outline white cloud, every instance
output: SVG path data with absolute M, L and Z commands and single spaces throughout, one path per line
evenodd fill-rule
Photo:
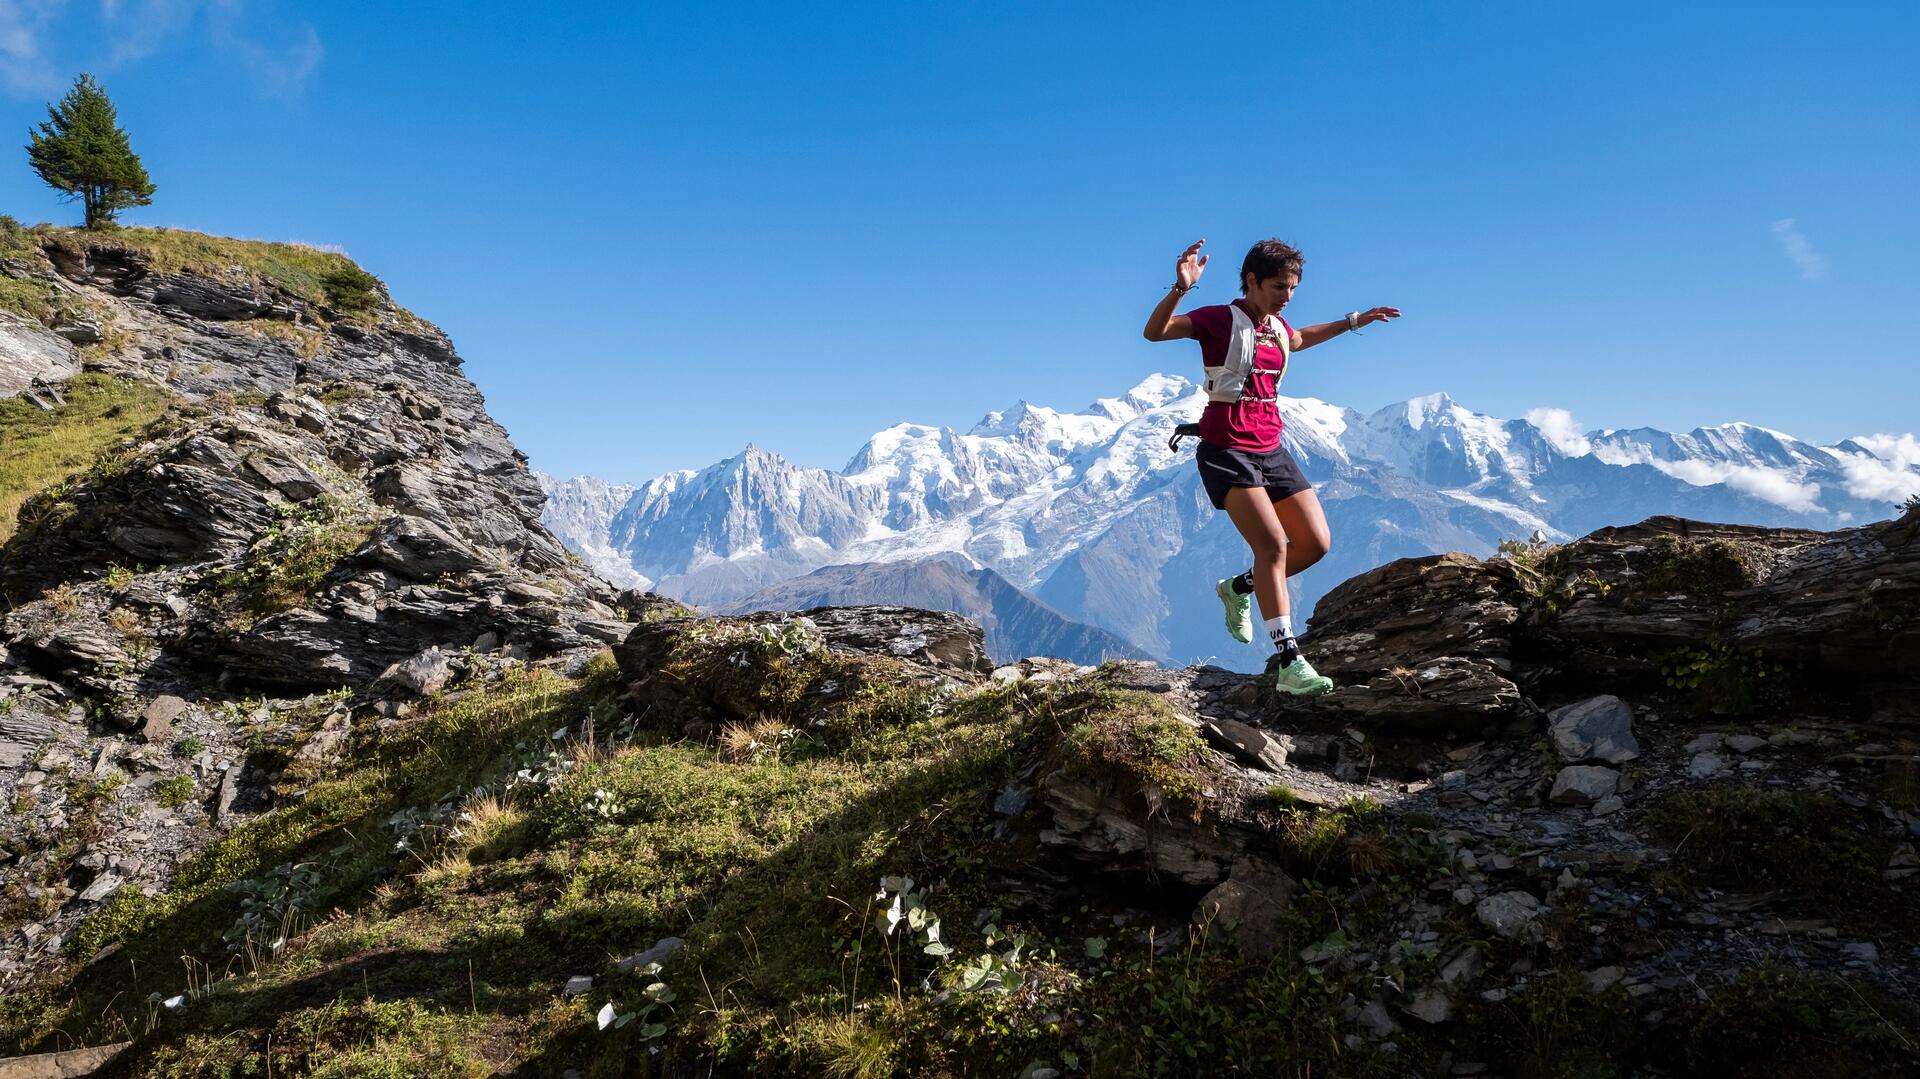
M 1815 281 L 1825 278 L 1828 272 L 1827 259 L 1815 250 L 1806 236 L 1800 231 L 1795 218 L 1785 218 L 1773 222 L 1771 228 L 1786 255 L 1798 267 L 1802 280 Z
M 240 30 L 238 21 L 246 0 L 213 0 L 209 12 L 209 34 L 215 46 L 236 59 L 252 73 L 268 93 L 278 95 L 297 93 L 318 67 L 325 54 L 319 35 L 311 23 L 301 23 L 291 36 L 296 40 L 283 45 L 269 45 Z
M 1859 498 L 1898 503 L 1920 493 L 1920 440 L 1911 434 L 1894 435 L 1881 434 L 1855 437 L 1852 441 L 1866 449 L 1868 454 L 1839 454 L 1848 493 Z
M 1814 512 L 1819 510 L 1820 487 L 1813 483 L 1800 481 L 1785 472 L 1753 466 L 1691 459 L 1672 461 L 1654 459 L 1647 462 L 1664 473 L 1697 486 L 1723 484 L 1732 489 L 1796 512 Z
M 0 0 L 0 81 L 11 94 L 22 96 L 42 96 L 58 94 L 63 81 L 62 76 L 44 53 L 44 30 L 64 5 L 64 0 Z
M 1570 457 L 1577 457 L 1592 452 L 1593 447 L 1568 409 L 1542 407 L 1529 410 L 1525 415 L 1525 419 L 1540 431 L 1541 435 L 1556 449 Z
M 298 92 L 318 69 L 326 51 L 312 23 L 281 23 L 264 14 L 249 16 L 249 0 L 100 0 L 85 7 L 98 18 L 64 19 L 66 0 L 0 0 L 0 87 L 16 97 L 58 98 L 77 71 L 105 72 L 197 44 L 187 38 L 200 38 L 216 55 L 245 72 L 269 95 L 281 96 Z
M 103 66 L 110 68 L 141 60 L 157 51 L 170 39 L 187 27 L 200 6 L 199 0 L 101 0 L 102 21 L 105 25 L 109 52 Z

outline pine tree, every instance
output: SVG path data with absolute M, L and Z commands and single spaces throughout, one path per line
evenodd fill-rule
M 93 228 L 112 223 L 115 213 L 127 207 L 149 205 L 155 189 L 137 155 L 131 150 L 126 132 L 118 127 L 116 109 L 91 74 L 81 74 L 59 105 L 49 105 L 49 120 L 30 133 L 29 159 L 40 178 L 69 198 L 84 202 L 86 227 Z

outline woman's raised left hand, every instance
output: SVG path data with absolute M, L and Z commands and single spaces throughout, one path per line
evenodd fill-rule
M 1360 326 L 1365 326 L 1394 319 L 1400 317 L 1401 313 L 1398 308 L 1382 306 L 1370 309 L 1359 313 L 1357 321 Z

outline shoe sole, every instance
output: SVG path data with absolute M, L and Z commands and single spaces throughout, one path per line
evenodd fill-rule
M 1323 695 L 1332 691 L 1334 687 L 1330 682 L 1326 683 L 1297 689 L 1286 687 L 1278 687 L 1280 691 L 1296 697 L 1307 697 Z

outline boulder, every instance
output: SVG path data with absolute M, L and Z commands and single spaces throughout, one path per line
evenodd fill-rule
M 894 606 L 872 605 L 814 608 L 798 613 L 811 621 L 829 647 L 844 651 L 906 660 L 965 681 L 976 681 L 990 676 L 994 667 L 986 652 L 983 633 L 978 624 L 957 614 Z M 742 616 L 739 621 L 752 625 L 778 623 L 794 616 L 778 612 Z
M 1411 667 L 1395 668 L 1379 673 L 1360 684 L 1336 684 L 1335 691 L 1316 698 L 1279 698 L 1275 707 L 1289 711 L 1308 710 L 1345 722 L 1353 722 L 1400 731 L 1426 733 L 1476 733 L 1487 724 L 1532 711 L 1514 683 L 1481 661 L 1446 655 Z
M 416 696 L 429 696 L 440 693 L 458 674 L 455 657 L 435 645 L 406 660 L 392 665 L 381 674 L 379 682 L 397 687 Z
M 1610 768 L 1596 765 L 1575 765 L 1563 768 L 1556 777 L 1549 798 L 1552 803 L 1563 805 L 1589 805 L 1613 795 L 1619 784 L 1619 773 Z
M 1286 917 L 1296 882 L 1277 868 L 1243 861 L 1235 864 L 1228 877 L 1203 896 L 1192 913 L 1194 923 L 1224 930 L 1247 956 L 1258 959 L 1269 955 L 1284 937 Z
M 1633 718 L 1630 706 L 1615 695 L 1600 695 L 1555 710 L 1548 715 L 1548 729 L 1556 750 L 1564 761 L 1575 763 L 1591 760 L 1609 763 L 1621 763 L 1639 756 L 1639 746 L 1632 729 Z
M 1217 717 L 1207 720 L 1202 727 L 1202 732 L 1210 743 L 1230 754 L 1247 766 L 1277 772 L 1285 769 L 1292 741 L 1288 736 L 1272 734 L 1238 721 Z
M 1488 896 L 1479 901 L 1475 911 L 1477 919 L 1486 928 L 1502 938 L 1511 939 L 1537 939 L 1541 928 L 1535 923 L 1543 909 L 1541 903 L 1531 894 L 1517 889 Z
M 189 708 L 188 702 L 175 695 L 162 695 L 154 699 L 143 711 L 139 728 L 147 741 L 151 743 L 163 743 L 169 740 L 173 722 Z

